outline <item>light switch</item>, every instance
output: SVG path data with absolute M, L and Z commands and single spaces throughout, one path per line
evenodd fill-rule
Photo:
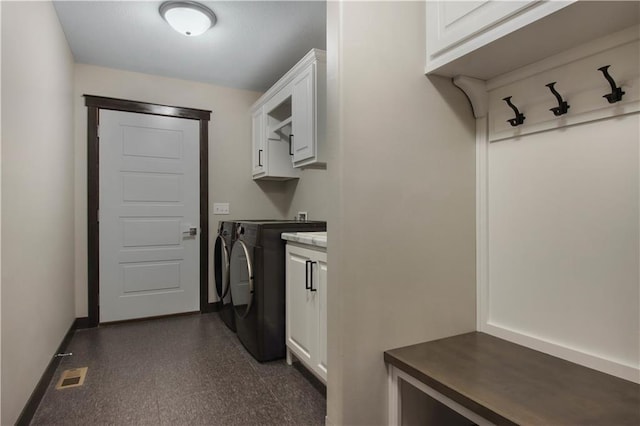
M 230 210 L 229 203 L 214 203 L 213 206 L 213 213 L 216 214 L 226 215 L 229 214 Z

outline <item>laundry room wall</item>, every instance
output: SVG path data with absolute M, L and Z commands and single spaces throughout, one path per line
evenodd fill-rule
M 75 160 L 76 264 L 75 268 L 76 312 L 77 317 L 87 316 L 87 221 L 86 217 L 87 195 L 86 175 L 87 149 L 87 115 L 83 94 L 118 98 L 162 104 L 210 110 L 212 114 L 209 126 L 209 166 L 210 252 L 213 250 L 218 221 L 232 219 L 253 219 L 262 218 L 281 219 L 286 217 L 293 194 L 280 182 L 254 182 L 251 177 L 251 124 L 249 108 L 262 93 L 140 73 L 130 72 L 83 64 L 75 64 L 75 141 L 76 153 Z M 214 202 L 230 202 L 230 215 L 212 215 Z M 210 301 L 214 301 L 213 278 L 210 274 Z
M 476 325 L 475 236 L 475 121 L 465 95 L 446 78 L 424 76 L 425 54 L 425 2 L 328 2 L 328 56 L 330 179 L 328 259 L 328 422 L 335 425 L 371 425 L 387 423 L 387 380 L 383 354 L 385 350 L 474 330 Z
M 73 115 L 73 58 L 51 2 L 1 2 L 2 102 L 2 240 L 1 397 L 2 414 L 1 425 L 14 424 L 59 345 L 75 319 L 74 286 Z
M 330 196 L 329 192 L 330 186 L 329 175 L 335 168 L 335 164 L 328 163 L 326 168 L 310 168 L 302 170 L 300 179 L 288 181 L 286 185 L 286 191 L 290 192 L 291 196 L 291 202 L 289 203 L 285 218 L 292 219 L 296 216 L 298 212 L 307 212 L 307 217 L 311 220 L 327 220 L 329 209 L 329 205 L 328 200 Z

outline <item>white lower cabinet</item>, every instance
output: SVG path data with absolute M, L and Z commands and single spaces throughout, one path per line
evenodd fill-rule
M 327 375 L 327 258 L 325 248 L 304 246 L 289 242 L 286 249 L 286 330 L 287 362 L 291 364 L 293 356 L 300 361 L 323 382 L 326 383 Z

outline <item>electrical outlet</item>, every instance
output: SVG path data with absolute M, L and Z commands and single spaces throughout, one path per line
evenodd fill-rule
M 229 203 L 214 203 L 213 206 L 213 213 L 215 214 L 226 215 L 230 214 L 230 210 Z
M 308 213 L 306 212 L 298 212 L 297 215 L 297 219 L 300 221 L 307 221 L 308 219 Z

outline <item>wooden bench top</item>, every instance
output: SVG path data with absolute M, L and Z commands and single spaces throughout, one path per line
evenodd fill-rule
M 474 332 L 391 350 L 384 352 L 384 360 L 495 424 L 577 425 L 640 425 L 640 385 L 479 332 Z

